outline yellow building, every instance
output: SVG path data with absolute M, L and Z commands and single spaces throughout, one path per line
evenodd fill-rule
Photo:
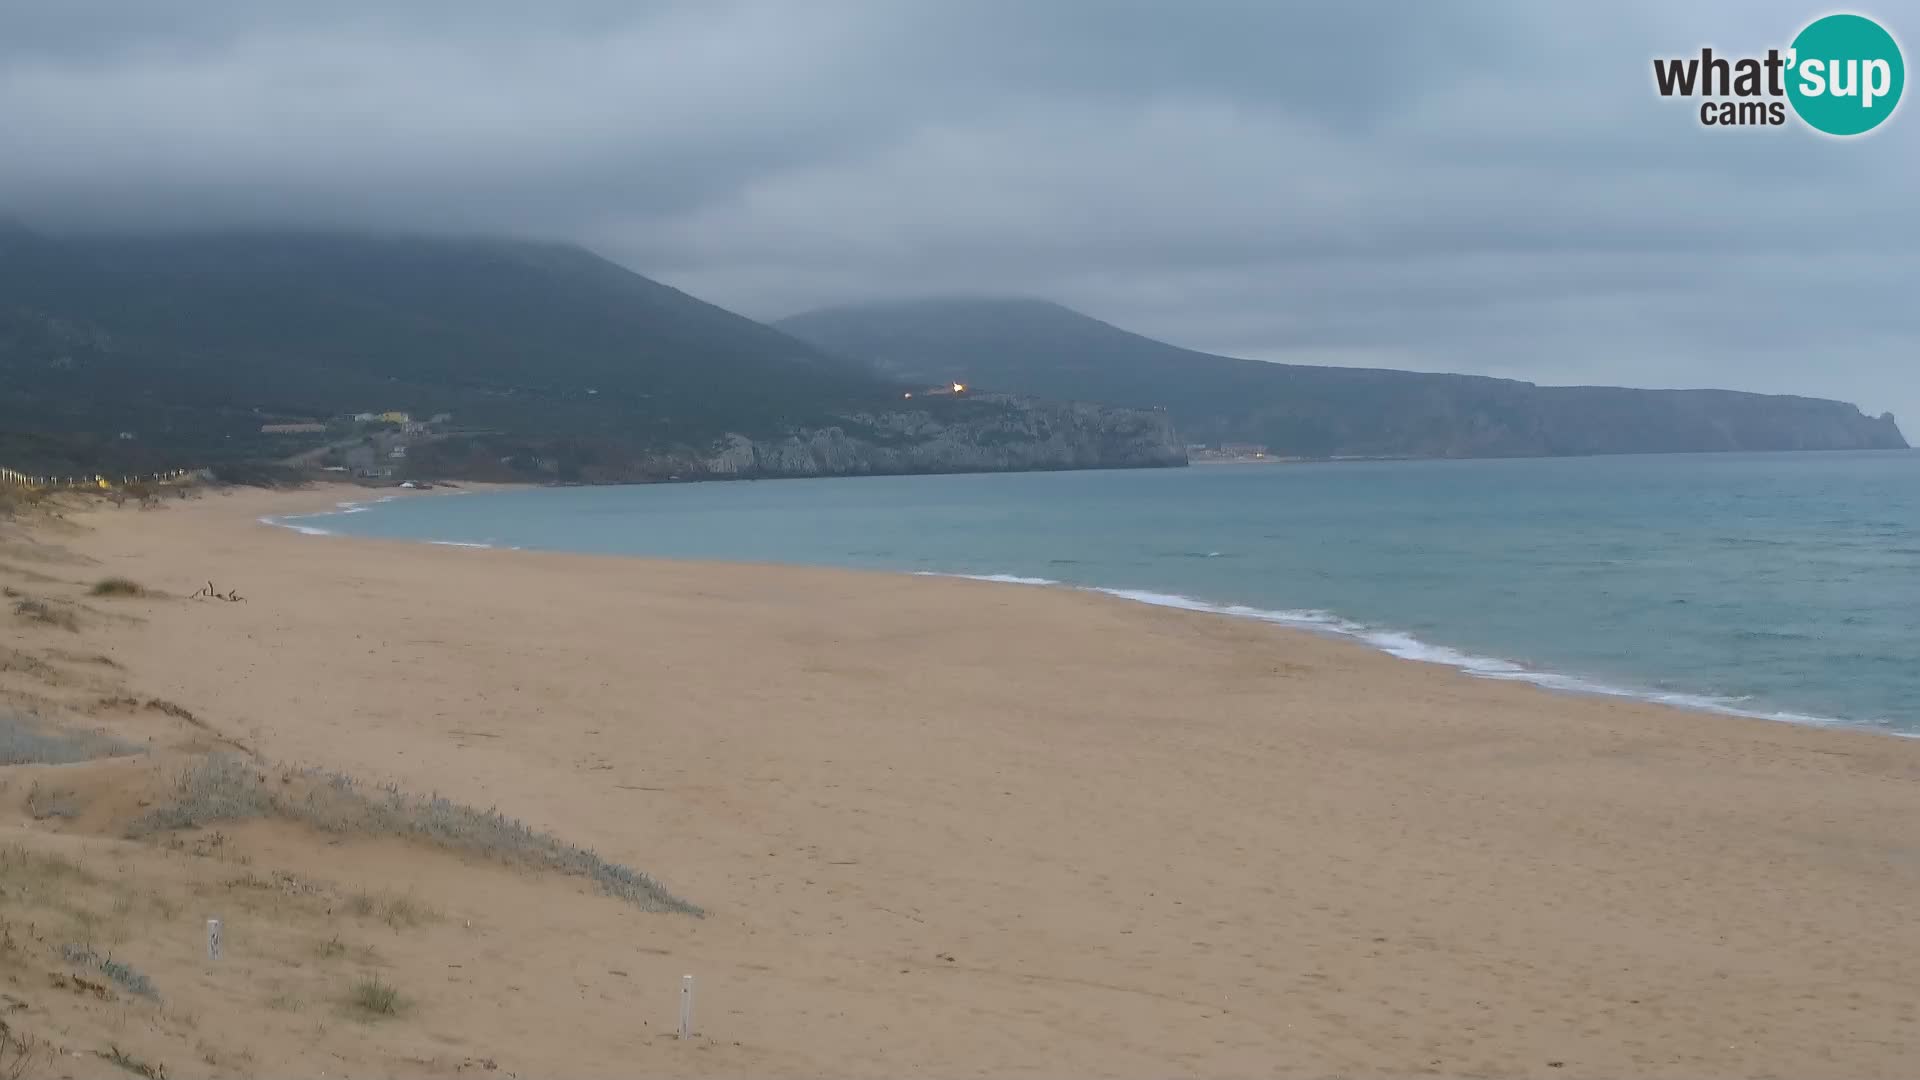
M 400 424 L 405 424 L 410 422 L 411 418 L 409 413 L 401 411 L 388 411 L 380 414 L 378 419 L 385 422 Z

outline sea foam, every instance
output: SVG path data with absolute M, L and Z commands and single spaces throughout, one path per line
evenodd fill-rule
M 329 530 L 318 527 L 300 524 L 291 517 L 263 516 L 257 519 L 258 523 L 270 526 L 284 528 L 306 535 L 315 536 L 328 536 L 336 535 Z M 303 517 L 327 515 L 300 515 Z
M 1219 604 L 1178 594 L 1136 589 L 1067 585 L 1072 588 L 1144 604 L 1255 620 L 1360 642 L 1395 658 L 1440 665 L 1480 678 L 1528 683 L 1555 692 L 1639 700 L 1692 710 L 1813 726 L 1870 727 L 1835 718 L 1794 712 L 1746 709 L 1737 700 L 1718 696 L 1623 687 L 1563 673 L 1533 668 L 1512 660 L 1474 654 L 1422 640 L 1404 631 L 1369 626 L 1318 609 L 1276 610 L 1233 604 Z M 919 571 L 921 576 L 942 576 L 1019 585 L 1060 586 L 1065 584 L 1051 579 L 1005 574 L 968 574 Z M 1907 737 L 1920 737 L 1912 733 L 1889 731 Z

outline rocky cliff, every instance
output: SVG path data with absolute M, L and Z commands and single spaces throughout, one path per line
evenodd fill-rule
M 713 477 L 790 477 L 871 474 L 1109 468 L 1174 467 L 1187 465 L 1185 449 L 1165 413 L 1092 404 L 1044 402 L 1001 395 L 978 395 L 957 409 L 904 408 L 885 412 L 862 412 L 838 418 L 839 422 L 758 439 L 730 433 L 716 452 L 698 463 L 699 471 Z
M 728 433 L 708 445 L 667 447 L 594 437 L 542 440 L 496 435 L 463 436 L 426 443 L 417 448 L 406 466 L 410 476 L 599 483 L 1073 469 L 1182 467 L 1188 463 L 1184 445 L 1165 412 L 1083 403 L 1053 402 L 1003 395 L 922 398 L 896 408 L 857 410 L 754 434 Z

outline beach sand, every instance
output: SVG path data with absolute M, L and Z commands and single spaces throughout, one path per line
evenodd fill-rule
M 1695 713 L 1487 681 L 1284 628 L 1061 590 L 889 574 L 478 550 L 300 535 L 255 520 L 347 497 L 314 491 L 215 493 L 155 510 L 95 510 L 0 558 L 21 589 L 62 592 L 113 573 L 171 595 L 88 606 L 77 632 L 11 628 L 15 650 L 110 656 L 116 682 L 190 710 L 208 731 L 277 764 L 324 767 L 500 810 L 651 873 L 706 915 L 652 914 L 526 871 L 419 857 L 396 840 L 345 844 L 266 822 L 229 830 L 254 859 L 332 877 L 371 876 L 438 906 L 448 918 L 418 935 L 379 931 L 388 969 L 416 1000 L 411 1014 L 372 1025 L 275 1013 L 194 973 L 196 910 L 185 910 L 177 984 L 203 994 L 199 1039 L 223 1023 L 249 1063 L 370 1075 L 457 1072 L 483 1058 L 519 1075 L 965 1075 L 1912 1076 L 1920 1050 L 1920 741 Z M 682 974 L 697 976 L 696 1039 L 671 1038 Z M 44 708 L 86 709 L 94 685 L 31 689 Z M 244 911 L 229 916 L 231 952 L 247 953 Z M 246 602 L 188 600 L 207 581 Z M 60 823 L 25 821 L 9 835 L 46 834 Z

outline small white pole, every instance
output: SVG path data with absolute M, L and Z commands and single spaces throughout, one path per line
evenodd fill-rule
M 684 1040 L 690 1037 L 692 1025 L 693 993 L 694 980 L 691 974 L 683 975 L 680 998 L 679 1038 Z
M 207 921 L 207 945 L 209 961 L 216 962 L 221 959 L 222 951 L 222 924 L 220 919 L 210 917 Z

